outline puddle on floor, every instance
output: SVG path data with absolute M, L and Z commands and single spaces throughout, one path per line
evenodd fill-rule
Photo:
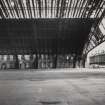
M 63 103 L 59 101 L 41 101 L 39 102 L 43 105 L 57 105 Z

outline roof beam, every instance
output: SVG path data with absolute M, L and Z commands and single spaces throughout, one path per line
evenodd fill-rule
M 57 11 L 56 9 L 57 13 L 56 11 L 56 17 L 58 17 L 59 13 L 58 15 L 59 11 L 59 8 L 60 0 L 57 0 Z
M 0 7 L 0 14 L 1 18 L 5 18 L 5 14 L 4 16 L 2 9 Z
M 41 18 L 41 0 L 37 0 L 38 4 L 39 11 L 39 15 Z
M 60 14 L 60 18 L 64 16 L 64 13 L 66 1 L 64 0 L 62 0 L 61 3 Z
M 19 5 L 21 9 L 23 18 L 25 18 L 25 8 L 23 8 L 23 5 L 22 0 L 18 0 Z
M 75 16 L 77 8 L 78 2 L 77 0 L 76 0 L 75 7 L 74 5 L 74 9 L 73 18 Z
M 51 18 L 53 15 L 54 8 L 53 5 L 53 1 L 55 0 L 51 0 Z
M 73 0 L 70 0 L 69 9 L 68 11 L 67 17 L 71 17 L 71 14 L 70 13 L 71 13 L 71 5 L 72 5 L 72 2 Z M 70 16 L 69 15 L 70 15 Z
M 45 17 L 47 17 L 47 0 L 45 0 Z
M 34 3 L 34 0 L 32 0 L 33 9 L 32 9 L 34 13 L 34 17 L 36 17 L 35 9 L 36 10 Z

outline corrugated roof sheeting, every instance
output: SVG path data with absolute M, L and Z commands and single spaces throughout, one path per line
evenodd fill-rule
M 101 13 L 104 9 L 104 0 L 0 0 L 0 17 L 1 19 L 4 18 L 8 19 L 13 18 L 11 19 L 17 18 L 15 19 L 24 18 L 96 18 L 101 16 Z

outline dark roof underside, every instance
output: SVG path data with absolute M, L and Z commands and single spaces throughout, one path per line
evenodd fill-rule
M 85 18 L 79 19 L 69 19 L 65 18 L 67 19 L 33 19 L 35 20 L 29 19 L 21 19 L 17 20 L 13 19 L 9 19 L 5 20 L 5 19 L 0 20 L 0 49 L 1 53 L 32 53 L 53 53 L 51 54 L 58 53 L 76 53 L 81 54 L 85 43 L 88 37 L 90 30 L 91 26 L 94 21 L 93 19 L 83 19 Z

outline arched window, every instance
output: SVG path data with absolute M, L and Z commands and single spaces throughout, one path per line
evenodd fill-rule
M 30 60 L 30 56 L 29 55 L 25 55 L 25 60 Z
M 7 55 L 4 55 L 4 61 L 7 61 Z
M 10 59 L 10 55 L 7 55 L 7 61 L 11 60 Z
M 10 55 L 10 61 L 13 61 L 13 55 Z

